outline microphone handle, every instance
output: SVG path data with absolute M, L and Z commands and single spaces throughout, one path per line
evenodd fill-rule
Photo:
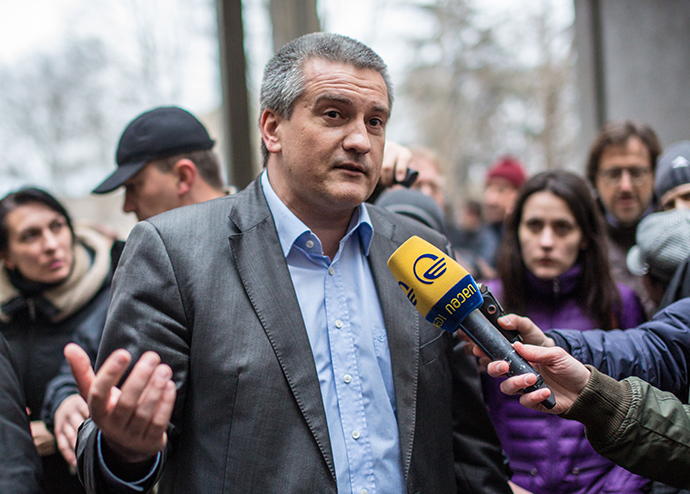
M 512 345 L 479 310 L 475 309 L 464 319 L 460 326 L 464 333 L 485 352 L 491 360 L 503 360 L 509 363 L 508 376 L 520 375 L 528 373 L 534 374 L 537 378 L 537 382 L 533 385 L 523 389 L 523 393 L 531 392 L 546 386 L 543 379 L 535 369 L 522 357 L 516 352 Z M 541 403 L 548 409 L 552 409 L 556 403 L 553 393 Z

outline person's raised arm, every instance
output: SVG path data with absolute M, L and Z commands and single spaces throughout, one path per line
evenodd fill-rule
M 367 202 L 374 203 L 381 193 L 388 188 L 396 184 L 405 184 L 409 187 L 416 179 L 409 167 L 412 160 L 412 154 L 410 149 L 394 142 L 386 141 L 385 145 L 380 177 L 375 188 Z
M 386 141 L 384 149 L 384 153 L 382 165 L 380 181 L 385 187 L 389 187 L 394 184 L 404 182 L 406 174 L 412 160 L 412 153 L 408 148 L 394 142 Z

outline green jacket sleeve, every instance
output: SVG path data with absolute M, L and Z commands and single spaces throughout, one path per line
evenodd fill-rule
M 664 392 L 635 377 L 631 377 L 618 382 L 589 366 L 592 373 L 590 381 L 569 411 L 562 416 L 585 424 L 587 437 L 596 451 L 631 472 L 675 487 L 690 488 L 690 406 L 684 405 L 671 393 Z

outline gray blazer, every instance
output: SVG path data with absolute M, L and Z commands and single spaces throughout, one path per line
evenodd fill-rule
M 115 348 L 127 348 L 136 361 L 145 350 L 154 350 L 172 367 L 178 395 L 170 426 L 169 440 L 159 472 L 162 493 L 336 493 L 335 469 L 316 369 L 295 292 L 259 180 L 236 195 L 171 211 L 139 223 L 131 233 L 115 276 L 112 299 L 98 357 L 98 366 Z M 391 253 L 414 233 L 445 249 L 446 239 L 421 225 L 373 206 L 368 206 L 375 232 L 369 260 L 380 301 L 389 340 L 407 492 L 434 493 L 469 492 L 476 493 L 509 492 L 501 449 L 481 399 L 476 371 L 461 352 L 454 351 L 452 336 L 425 322 L 407 300 L 385 264 Z M 80 430 L 78 449 L 80 476 L 90 492 L 106 492 L 96 464 L 96 428 L 89 420 Z

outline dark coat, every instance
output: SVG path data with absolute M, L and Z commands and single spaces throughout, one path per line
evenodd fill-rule
M 18 494 L 35 494 L 42 493 L 40 483 L 42 472 L 42 465 L 32 439 L 23 391 L 12 361 L 8 344 L 0 333 L 0 488 L 0 492 Z
M 659 306 L 659 311 L 672 303 L 690 295 L 690 256 L 682 262 L 676 270 L 666 290 Z
M 51 429 L 53 414 L 64 398 L 78 392 L 63 354 L 64 346 L 70 342 L 77 342 L 88 350 L 94 359 L 105 322 L 114 266 L 113 257 L 118 251 L 117 245 L 105 253 L 110 260 L 110 266 L 95 294 L 68 316 L 55 323 L 50 317 L 52 312 L 60 308 L 47 306 L 42 310 L 37 310 L 45 301 L 41 302 L 39 293 L 23 300 L 16 299 L 2 307 L 12 306 L 11 319 L 0 323 L 0 331 L 7 340 L 13 357 L 17 364 L 17 372 L 22 383 L 25 400 L 31 412 L 30 420 L 44 420 Z M 75 493 L 84 492 L 76 476 L 69 472 L 69 468 L 60 453 L 42 457 L 44 473 L 44 490 L 48 493 Z

